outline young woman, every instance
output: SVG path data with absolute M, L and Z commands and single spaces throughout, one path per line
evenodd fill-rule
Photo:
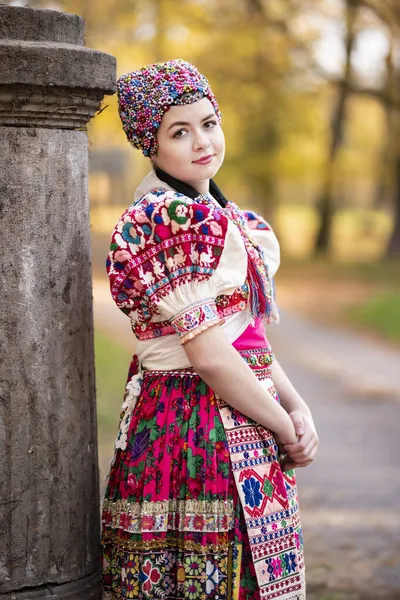
M 273 354 L 266 338 L 265 323 L 277 320 L 272 280 L 279 264 L 279 245 L 269 225 L 258 215 L 240 210 L 233 202 L 226 200 L 212 179 L 223 163 L 225 147 L 219 107 L 206 78 L 187 62 L 176 60 L 148 66 L 123 76 L 118 81 L 119 113 L 129 141 L 151 159 L 153 169 L 137 189 L 133 204 L 123 213 L 114 230 L 107 264 L 112 296 L 121 310 L 130 317 L 138 349 L 131 364 L 113 461 L 103 507 L 103 585 L 113 598 L 249 600 L 299 600 L 305 598 L 304 562 L 295 476 L 291 466 L 307 466 L 314 458 L 319 442 L 308 407 L 291 384 Z

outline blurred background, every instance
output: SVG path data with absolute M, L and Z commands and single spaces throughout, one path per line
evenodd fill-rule
M 11 0 L 10 5 L 53 9 L 80 14 L 86 21 L 86 45 L 117 56 L 117 76 L 148 63 L 180 57 L 192 62 L 208 77 L 222 109 L 227 148 L 225 164 L 215 179 L 228 197 L 243 207 L 259 211 L 271 222 L 281 242 L 282 264 L 277 280 L 278 302 L 282 309 L 282 329 L 271 334 L 291 376 L 312 407 L 321 436 L 320 463 L 299 474 L 304 516 L 310 597 L 325 600 L 368 598 L 400 598 L 399 448 L 396 424 L 400 415 L 400 181 L 400 0 L 69 0 L 54 2 L 43 0 Z M 130 355 L 135 350 L 127 319 L 111 306 L 104 267 L 111 231 L 119 216 L 133 200 L 134 190 L 150 167 L 149 161 L 128 145 L 120 125 L 115 96 L 107 98 L 89 128 L 91 224 L 92 228 L 100 462 L 103 474 L 112 448 Z

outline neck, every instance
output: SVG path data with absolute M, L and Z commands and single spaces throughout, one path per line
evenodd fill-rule
M 189 183 L 183 182 L 175 178 L 159 168 L 154 166 L 154 170 L 158 178 L 169 185 L 175 190 L 192 199 L 196 199 L 200 195 L 205 195 L 209 193 L 213 196 L 222 207 L 225 207 L 227 203 L 226 199 L 213 180 L 214 179 L 206 180 L 199 182 L 205 186 L 200 188 L 197 181 L 193 186 Z
M 191 183 L 188 184 L 200 193 L 199 194 L 205 195 L 209 193 L 210 189 L 210 180 L 208 179 L 206 180 L 198 181 Z

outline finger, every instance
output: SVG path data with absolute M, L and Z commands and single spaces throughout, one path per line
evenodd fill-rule
M 281 468 L 283 472 L 285 472 L 295 468 L 296 465 L 294 461 L 293 461 L 287 454 L 281 464 Z
M 295 430 L 296 434 L 299 436 L 303 435 L 305 431 L 305 427 L 304 416 L 303 414 L 297 411 L 292 411 L 294 412 L 289 413 L 289 415 L 292 420 Z
M 286 461 L 281 465 L 282 471 L 285 472 L 292 469 L 302 468 L 306 467 L 310 465 L 314 462 L 314 458 L 306 460 L 306 461 L 300 463 L 293 461 L 291 461 L 289 457 L 286 457 Z
M 295 464 L 303 464 L 303 463 L 308 461 L 309 460 L 313 460 L 312 456 L 308 454 L 306 455 L 294 457 L 289 457 L 297 463 Z
M 315 460 L 311 460 L 303 464 L 296 464 L 296 468 L 304 468 L 311 465 L 314 461 Z
M 303 465 L 306 463 L 315 461 L 316 451 L 312 451 L 311 453 L 306 456 L 297 457 L 294 459 L 293 457 L 294 462 L 299 465 Z
M 286 445 L 284 450 L 292 456 L 300 453 L 302 454 L 311 446 L 318 445 L 319 441 L 318 437 L 312 432 L 310 434 L 307 432 L 300 441 L 292 445 Z
M 296 449 L 295 447 L 289 450 L 288 448 L 287 452 L 290 457 L 297 462 L 298 460 L 310 457 L 315 448 L 315 453 L 318 446 L 318 440 L 313 439 L 305 448 L 301 446 Z M 298 446 L 297 443 L 295 446 Z
M 308 434 L 305 434 L 299 441 L 294 444 L 290 445 L 286 445 L 284 446 L 285 452 L 289 453 L 292 456 L 303 453 L 304 451 L 308 446 L 312 440 L 312 436 L 310 440 Z
M 307 458 L 303 458 L 297 459 L 294 461 L 297 467 L 300 467 L 305 466 L 312 463 L 315 459 L 312 457 L 305 457 Z
M 308 449 L 301 455 L 294 456 L 290 456 L 290 458 L 296 462 L 298 464 L 302 464 L 307 461 L 310 460 L 314 460 L 317 452 L 317 445 L 313 446 Z
M 296 446 L 301 445 L 304 447 L 306 447 L 312 439 L 316 437 L 316 434 L 313 428 L 311 428 L 305 421 L 305 424 L 304 433 L 296 443 L 291 446 Z
M 286 452 L 284 445 L 279 442 L 277 442 L 278 451 L 277 454 L 281 456 L 287 454 L 287 450 Z
M 304 435 L 305 431 L 304 422 L 303 418 L 295 418 L 293 422 L 294 428 L 295 428 L 295 432 L 297 436 L 301 436 Z

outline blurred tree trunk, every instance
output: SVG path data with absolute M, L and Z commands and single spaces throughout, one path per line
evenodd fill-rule
M 381 21 L 389 29 L 391 37 L 391 45 L 386 62 L 387 68 L 387 76 L 385 86 L 379 90 L 372 91 L 372 95 L 380 102 L 386 111 L 387 119 L 387 134 L 388 138 L 386 159 L 389 171 L 394 174 L 393 197 L 392 203 L 393 211 L 393 229 L 384 255 L 389 258 L 400 257 L 400 65 L 393 58 L 398 50 L 400 42 L 400 5 L 398 0 L 359 0 L 360 4 L 372 10 Z M 354 92 L 370 94 L 370 90 L 359 89 Z
M 259 0 L 247 0 L 247 10 L 249 19 L 254 20 L 253 31 L 254 39 L 257 40 L 254 56 L 254 70 L 255 80 L 261 83 L 265 90 L 269 88 L 265 78 L 268 78 L 268 62 L 265 55 L 265 46 L 268 42 L 269 29 L 272 25 L 268 16 L 264 9 L 263 3 Z M 272 199 L 276 199 L 276 186 L 275 177 L 271 176 L 265 179 L 265 171 L 258 176 L 254 173 L 250 180 L 250 184 L 252 191 L 254 205 L 256 209 L 265 215 L 268 211 L 268 219 L 273 220 L 272 204 L 276 210 L 276 204 Z M 276 124 L 272 119 L 265 122 L 257 121 L 260 128 L 261 135 L 256 146 L 261 147 L 266 155 L 273 154 L 279 144 L 279 135 Z
M 392 207 L 393 207 L 393 228 L 385 253 L 386 257 L 400 257 L 400 69 L 398 66 L 393 72 L 391 89 L 389 91 L 392 102 L 391 106 L 386 109 L 390 112 L 391 118 L 389 123 L 390 131 L 389 136 L 393 141 L 392 145 L 391 163 L 394 173 L 394 181 Z
M 400 67 L 392 62 L 388 71 L 387 94 L 391 102 L 391 105 L 386 105 L 386 109 L 388 116 L 388 133 L 389 155 L 389 165 L 394 173 L 394 180 L 393 199 L 392 203 L 393 209 L 393 229 L 387 246 L 385 255 L 389 258 L 397 256 L 400 257 Z M 399 44 L 400 40 L 399 32 L 397 30 L 397 39 L 394 40 Z M 400 22 L 396 24 L 400 26 Z
M 386 254 L 388 258 L 400 257 L 400 154 L 396 157 L 395 166 L 395 186 L 394 209 L 394 223 L 392 233 L 387 247 Z
M 344 73 L 343 77 L 338 83 L 338 93 L 337 102 L 332 115 L 331 124 L 331 139 L 324 181 L 318 202 L 318 210 L 320 218 L 320 225 L 316 240 L 315 249 L 315 254 L 326 254 L 329 250 L 331 239 L 332 222 L 334 211 L 334 193 L 333 189 L 334 181 L 335 164 L 337 159 L 338 152 L 343 142 L 343 137 L 346 118 L 346 104 L 350 91 L 351 69 L 351 58 L 355 40 L 355 20 L 357 7 L 358 5 L 357 0 L 347 0 L 345 5 L 346 15 L 346 38 L 345 43 L 346 53 Z
M 382 102 L 382 106 L 385 112 L 385 116 L 386 138 L 382 152 L 374 200 L 374 208 L 381 209 L 386 206 L 390 191 L 393 189 L 393 171 L 396 141 L 395 130 L 395 110 L 392 104 Z M 394 63 L 393 59 L 394 45 L 394 36 L 393 31 L 391 31 L 389 48 L 386 59 L 386 76 L 385 89 L 386 95 L 392 95 L 394 86 Z

